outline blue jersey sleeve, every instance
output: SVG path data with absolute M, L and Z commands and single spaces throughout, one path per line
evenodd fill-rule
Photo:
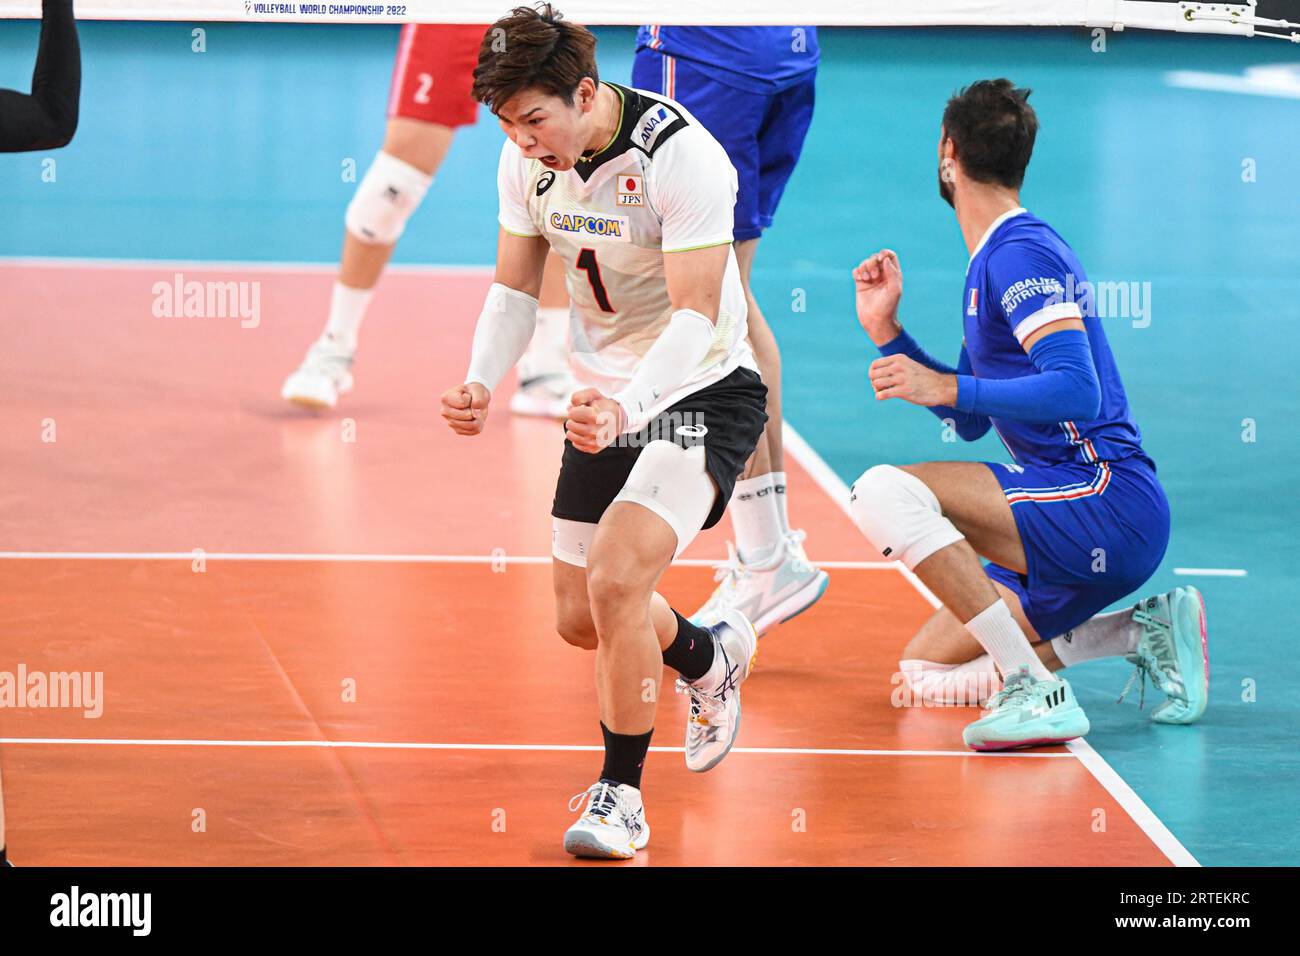
M 1028 242 L 1006 242 L 991 251 L 986 262 L 986 271 L 991 311 L 1004 317 L 1015 337 L 1022 345 L 1031 334 L 1044 326 L 1061 319 L 1082 318 L 1082 312 L 1074 298 L 1083 278 L 1072 275 L 1070 268 L 1057 252 L 1045 246 Z
M 957 368 L 949 366 L 927 353 L 906 331 L 902 331 L 897 337 L 879 348 L 882 356 L 898 354 L 906 355 L 922 365 L 942 374 L 953 375 L 970 377 L 972 370 L 969 355 L 964 342 L 960 353 Z M 974 441 L 981 437 L 990 429 L 991 421 L 987 416 L 940 405 L 928 406 L 930 411 L 944 421 L 952 421 L 957 434 L 965 441 Z

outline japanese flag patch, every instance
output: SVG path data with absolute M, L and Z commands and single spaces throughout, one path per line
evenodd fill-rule
M 617 206 L 643 206 L 645 202 L 643 183 L 643 175 L 639 173 L 623 173 L 616 178 L 617 200 Z

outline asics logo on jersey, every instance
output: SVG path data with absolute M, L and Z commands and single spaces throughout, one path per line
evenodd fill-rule
M 549 189 L 554 182 L 555 178 L 555 173 L 551 171 L 546 171 L 539 179 L 536 185 L 536 195 L 540 197 Z
M 577 213 L 562 213 L 557 211 L 550 214 L 549 223 L 551 228 L 560 231 L 596 236 L 623 241 L 630 241 L 629 230 L 629 220 L 624 216 L 611 217 Z

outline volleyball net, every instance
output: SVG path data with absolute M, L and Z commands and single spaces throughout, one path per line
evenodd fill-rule
M 1273 37 L 1300 43 L 1300 23 L 1257 15 L 1257 0 L 1234 3 L 1206 3 L 1181 0 L 931 0 L 901 4 L 897 0 L 816 0 L 799 6 L 799 22 L 827 26 L 892 27 L 982 26 L 1099 28 L 1118 31 L 1129 28 L 1250 37 Z M 371 2 L 364 0 L 82 0 L 75 6 L 81 19 L 353 23 L 492 23 L 517 3 L 512 0 L 414 0 Z M 747 0 L 742 14 L 730 0 L 658 0 L 654 3 L 620 3 L 615 0 L 565 0 L 556 4 L 572 21 L 592 25 L 634 25 L 651 22 L 703 25 L 775 25 L 788 23 L 793 15 L 788 0 Z M 39 18 L 40 0 L 0 0 L 0 17 Z

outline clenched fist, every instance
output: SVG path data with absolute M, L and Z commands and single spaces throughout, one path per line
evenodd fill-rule
M 622 409 L 618 402 L 602 394 L 597 388 L 586 388 L 575 392 L 571 398 L 571 403 L 566 415 L 566 436 L 577 450 L 594 454 L 611 444 L 620 433 L 622 424 Z
M 487 420 L 490 394 L 487 388 L 480 383 L 474 382 L 452 387 L 441 395 L 442 416 L 457 435 L 471 436 L 479 434 L 483 429 Z

